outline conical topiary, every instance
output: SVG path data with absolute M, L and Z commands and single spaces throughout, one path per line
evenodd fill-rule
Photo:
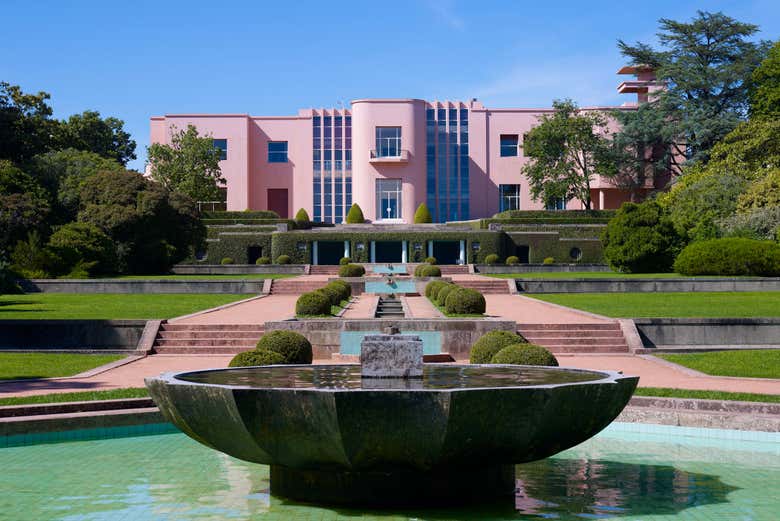
M 347 215 L 346 220 L 347 224 L 355 224 L 364 223 L 365 220 L 363 214 L 362 210 L 358 204 L 354 203 L 351 207 Z
M 296 214 L 294 219 L 296 222 L 303 223 L 307 223 L 311 220 L 307 212 L 304 208 L 300 208 Z
M 414 215 L 414 224 L 428 223 L 432 223 L 432 216 L 426 204 L 422 202 L 418 207 Z

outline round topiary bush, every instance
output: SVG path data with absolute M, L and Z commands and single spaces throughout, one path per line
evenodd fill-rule
M 545 259 L 544 257 L 543 264 L 546 265 L 551 265 L 555 263 L 555 259 L 552 257 L 546 257 Z
M 498 263 L 499 261 L 499 256 L 496 254 L 490 254 L 485 257 L 485 258 L 484 262 L 489 265 L 494 265 Z
M 285 357 L 279 353 L 273 351 L 262 349 L 255 349 L 253 350 L 240 353 L 233 358 L 229 363 L 229 367 L 242 367 L 251 366 L 274 365 L 285 364 Z
M 421 268 L 417 276 L 424 277 L 441 277 L 441 270 L 438 266 L 430 265 L 422 265 L 422 270 Z
M 296 214 L 294 219 L 296 222 L 296 224 L 306 225 L 310 222 L 310 218 L 307 211 L 304 208 L 300 208 Z
M 227 265 L 234 264 L 234 259 L 230 257 L 225 257 L 221 259 L 220 264 L 223 265 Z
M 440 306 L 444 306 L 446 301 L 447 296 L 453 291 L 459 288 L 456 284 L 448 284 L 437 291 L 435 299 L 435 303 Z
M 338 273 L 339 277 L 362 277 L 365 273 L 365 269 L 362 265 L 356 264 L 347 264 L 340 267 Z
M 283 357 L 285 364 L 311 364 L 313 356 L 311 344 L 306 337 L 299 333 L 293 331 L 281 330 L 276 330 L 264 334 L 257 343 L 257 349 L 272 351 L 279 354 Z
M 517 343 L 503 348 L 494 355 L 490 363 L 497 364 L 529 365 L 548 366 L 559 366 L 558 361 L 550 351 L 543 347 L 535 344 L 523 343 Z
M 435 257 L 429 256 L 424 259 L 424 262 L 431 265 L 435 265 L 437 264 L 437 260 Z
M 302 316 L 330 315 L 331 302 L 328 296 L 320 292 L 310 292 L 301 294 L 296 302 L 296 314 Z
M 351 263 L 352 261 L 353 260 L 349 257 L 342 257 L 339 261 L 339 265 L 346 265 Z
M 486 307 L 486 302 L 484 296 L 476 290 L 458 287 L 447 295 L 444 305 L 447 314 L 484 314 Z
M 348 300 L 351 295 L 352 291 L 351 285 L 347 282 L 342 280 L 337 279 L 329 282 L 329 285 L 339 287 L 344 289 L 342 290 L 346 296 L 343 300 Z
M 267 265 L 271 263 L 271 259 L 268 257 L 259 257 L 256 261 L 255 263 L 258 265 Z
M 452 284 L 446 281 L 432 281 L 427 284 L 425 288 L 425 295 L 427 298 L 435 300 L 437 295 L 441 288 Z
M 289 256 L 287 255 L 279 255 L 276 260 L 276 264 L 290 264 L 291 260 Z
M 342 299 L 342 290 L 330 285 L 326 285 L 314 291 L 326 295 L 330 302 L 334 306 L 338 306 Z
M 516 256 L 508 256 L 505 262 L 506 264 L 511 266 L 519 264 L 519 258 Z
M 780 245 L 772 241 L 764 241 L 741 238 L 724 238 L 691 243 L 685 247 L 674 262 L 674 268 L 675 272 L 686 275 L 727 275 L 780 276 Z
M 472 346 L 470 352 L 470 363 L 475 364 L 488 364 L 499 351 L 508 346 L 524 342 L 522 337 L 510 331 L 490 331 L 479 338 Z

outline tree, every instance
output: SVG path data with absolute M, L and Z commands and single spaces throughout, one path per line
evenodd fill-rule
M 85 266 L 89 275 L 100 274 L 106 274 L 114 272 L 116 267 L 116 258 L 114 245 L 110 238 L 96 226 L 88 223 L 71 222 L 56 229 L 50 238 L 48 246 L 62 262 L 64 271 L 69 272 L 80 266 Z
M 780 118 L 780 41 L 777 41 L 770 50 L 767 57 L 752 73 L 752 86 L 750 98 L 750 112 L 751 118 L 763 117 L 772 118 Z
M 657 35 L 662 48 L 657 50 L 644 43 L 628 44 L 622 40 L 618 41 L 619 50 L 635 65 L 648 65 L 654 68 L 658 80 L 666 86 L 650 102 L 666 122 L 661 141 L 674 143 L 676 155 L 672 158 L 685 157 L 694 161 L 707 160 L 712 147 L 739 124 L 747 115 L 751 74 L 765 56 L 768 46 L 766 42 L 755 43 L 747 40 L 758 31 L 757 26 L 740 22 L 723 14 L 699 11 L 689 23 L 663 18 L 659 20 L 660 30 Z
M 360 207 L 357 203 L 353 203 L 346 217 L 346 222 L 349 224 L 355 224 L 362 223 L 365 221 L 363 213 Z
M 53 137 L 57 123 L 51 119 L 52 110 L 47 101 L 50 97 L 49 93 L 25 94 L 20 87 L 6 82 L 0 82 L 0 159 L 7 159 L 21 165 L 35 155 L 49 150 L 53 143 Z
M 7 160 L 0 160 L 0 251 L 5 251 L 32 231 L 39 231 L 43 229 L 49 214 L 50 207 L 47 192 L 30 176 Z
M 70 116 L 67 120 L 60 122 L 58 130 L 58 148 L 64 149 L 69 148 L 91 152 L 125 165 L 129 160 L 136 159 L 135 150 L 136 144 L 129 133 L 123 129 L 124 123 L 121 119 L 113 117 L 101 118 L 100 113 L 96 111 L 84 111 L 83 113 Z
M 221 151 L 214 146 L 212 138 L 200 136 L 195 126 L 189 125 L 186 130 L 178 131 L 172 128 L 170 145 L 156 143 L 148 147 L 148 160 L 152 178 L 168 190 L 181 192 L 196 201 L 204 201 L 217 200 L 220 196 L 219 186 L 227 183 L 221 174 L 219 164 Z
M 432 223 L 433 219 L 431 214 L 426 204 L 422 202 L 418 207 L 414 215 L 414 224 L 425 223 Z
M 539 118 L 540 124 L 528 132 L 523 141 L 524 155 L 530 159 L 522 168 L 522 173 L 529 179 L 532 197 L 536 200 L 541 200 L 548 204 L 556 200 L 578 198 L 587 210 L 591 208 L 590 186 L 592 179 L 601 166 L 600 158 L 607 145 L 604 133 L 607 123 L 603 115 L 597 112 L 581 112 L 572 100 L 555 100 L 553 106 L 555 111 L 553 115 L 544 115 Z
M 769 170 L 764 177 L 758 179 L 750 185 L 746 191 L 739 196 L 737 203 L 737 212 L 748 212 L 755 209 L 770 207 L 776 207 L 780 208 L 780 167 Z

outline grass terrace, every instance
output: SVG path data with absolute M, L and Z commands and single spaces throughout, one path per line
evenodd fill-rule
M 661 354 L 655 355 L 663 359 L 709 375 L 720 376 L 764 378 L 780 379 L 780 350 L 763 349 L 761 350 L 734 350 L 699 353 Z
M 674 273 L 631 273 L 609 272 L 549 272 L 527 273 L 522 273 L 480 274 L 482 275 L 496 278 L 509 279 L 610 279 L 614 278 L 619 279 L 651 279 L 658 278 L 663 279 L 686 278 L 690 277 Z M 706 276 L 706 278 L 733 278 L 731 277 L 720 277 Z
M 0 380 L 8 380 L 61 377 L 72 376 L 124 358 L 124 355 L 81 354 L 56 353 L 7 353 L 0 353 Z
M 657 292 L 655 293 L 589 293 L 567 294 L 527 294 L 528 297 L 615 318 L 677 318 L 681 317 L 712 318 L 743 318 L 776 317 L 780 316 L 780 292 L 717 292 L 695 293 Z
M 0 295 L 0 320 L 21 319 L 165 319 L 188 314 L 251 297 L 246 294 L 85 294 L 63 293 L 36 293 L 20 295 Z
M 780 403 L 780 394 L 775 395 L 765 394 L 733 392 L 702 390 L 696 390 L 669 388 L 637 387 L 634 393 L 635 396 L 642 396 L 672 398 L 695 399 L 759 402 L 768 403 Z
M 254 273 L 250 274 L 238 274 L 216 275 L 186 275 L 180 274 L 158 275 L 127 275 L 116 277 L 117 279 L 134 280 L 179 280 L 183 281 L 196 280 L 210 280 L 214 281 L 227 280 L 253 280 L 276 279 L 290 278 L 298 276 L 300 274 L 261 274 Z

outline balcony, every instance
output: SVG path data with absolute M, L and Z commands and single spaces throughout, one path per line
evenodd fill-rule
M 409 151 L 402 149 L 396 149 L 389 152 L 386 150 L 370 150 L 369 161 L 370 163 L 379 164 L 404 164 L 409 162 Z

